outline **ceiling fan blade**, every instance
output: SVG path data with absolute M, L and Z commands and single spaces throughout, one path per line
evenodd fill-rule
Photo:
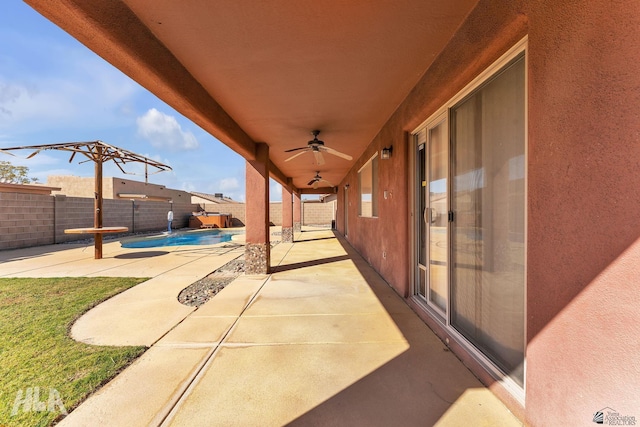
M 291 152 L 299 150 L 306 150 L 310 148 L 308 147 L 300 147 L 296 148 L 283 151 L 285 152 Z
M 285 162 L 287 162 L 305 153 L 307 151 L 304 151 L 300 152 L 292 156 L 285 160 Z
M 314 150 L 313 152 L 317 163 L 319 165 L 323 165 L 325 162 L 324 158 L 322 154 L 318 149 L 318 151 Z
M 311 186 L 312 185 L 318 181 L 316 180 L 315 178 L 311 180 L 307 185 Z
M 335 186 L 328 181 L 324 179 L 321 179 L 321 181 L 323 181 L 331 187 L 333 187 Z
M 352 156 L 342 153 L 334 149 L 327 147 L 323 147 L 320 149 L 322 149 L 328 153 L 342 158 L 346 160 L 351 160 L 353 159 Z

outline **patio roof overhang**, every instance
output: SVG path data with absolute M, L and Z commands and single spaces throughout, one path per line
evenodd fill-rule
M 245 1 L 91 0 L 25 0 L 28 4 L 246 159 L 255 160 L 256 142 L 269 144 L 270 177 L 300 193 L 310 192 L 307 183 L 319 169 L 326 181 L 340 183 L 365 149 L 435 59 L 476 4 L 478 0 L 425 0 L 346 2 L 333 0 L 264 2 Z M 326 165 L 318 166 L 310 152 L 285 163 L 290 154 L 284 150 L 305 146 L 313 129 L 319 129 L 327 146 L 352 156 L 351 161 L 325 154 Z

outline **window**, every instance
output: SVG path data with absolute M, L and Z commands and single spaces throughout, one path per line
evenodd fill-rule
M 378 194 L 378 156 L 377 153 L 358 171 L 359 185 L 359 194 L 360 198 L 359 211 L 359 215 L 363 217 L 377 217 L 378 213 L 377 192 Z

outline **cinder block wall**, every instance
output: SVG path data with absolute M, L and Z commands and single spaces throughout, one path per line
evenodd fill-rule
M 66 242 L 85 239 L 92 236 L 81 234 L 64 234 L 65 229 L 73 228 L 92 227 L 94 219 L 94 200 L 89 198 L 16 193 L 2 193 L 0 195 L 0 250 L 11 249 Z M 197 204 L 104 199 L 103 204 L 103 226 L 126 226 L 132 232 L 163 230 L 167 225 L 167 213 L 172 207 L 174 212 L 173 228 L 187 227 L 191 213 L 199 209 Z M 324 203 L 304 202 L 303 207 L 303 224 L 330 224 L 333 218 L 334 203 Z M 200 207 L 209 212 L 231 213 L 236 220 L 233 225 L 245 225 L 245 204 L 208 204 Z M 270 221 L 275 225 L 282 225 L 282 203 L 270 203 Z
M 303 212 L 302 221 L 303 225 L 327 225 L 331 224 L 334 217 L 335 203 L 333 202 L 324 203 L 310 202 L 305 202 L 303 205 Z
M 53 197 L 45 195 L 0 192 L 0 249 L 11 249 L 50 244 L 54 242 L 54 204 Z
M 65 229 L 73 228 L 92 227 L 94 223 L 94 199 L 88 198 L 44 195 L 0 192 L 0 250 L 20 248 L 66 242 L 91 238 L 86 234 L 64 234 Z M 167 212 L 173 207 L 174 215 L 173 228 L 187 227 L 190 213 L 197 209 L 197 205 L 182 203 L 157 202 L 104 199 L 103 204 L 103 226 L 127 226 L 131 232 L 162 230 L 167 227 Z
M 327 203 L 309 202 L 303 202 L 303 225 L 327 225 L 331 224 L 335 207 L 334 202 Z M 238 203 L 236 204 L 200 204 L 199 206 L 207 212 L 224 213 L 232 213 L 234 220 L 234 226 L 241 226 L 245 225 L 245 204 Z M 278 226 L 282 225 L 282 202 L 272 202 L 270 205 L 270 219 L 271 223 Z
M 180 204 L 165 202 L 158 202 L 105 199 L 103 203 L 103 226 L 123 226 L 128 227 L 130 232 L 138 232 L 160 230 L 167 228 L 167 213 L 172 207 L 174 212 L 173 228 L 180 228 L 187 227 L 189 217 L 196 206 L 189 203 L 185 204 Z M 58 195 L 55 202 L 56 216 L 56 243 L 65 242 L 87 238 L 87 235 L 69 235 L 64 233 L 64 229 L 72 228 L 93 227 L 93 199 L 69 197 Z
M 135 207 L 135 222 L 134 227 L 136 232 L 141 231 L 149 231 L 167 228 L 167 214 L 171 207 L 171 204 L 167 202 L 136 202 Z M 191 213 L 197 209 L 197 205 L 189 204 L 181 204 L 173 203 L 174 221 L 173 219 L 172 227 L 177 229 L 187 227 Z
M 92 227 L 94 224 L 94 200 L 89 198 L 69 197 L 63 195 L 51 196 L 54 201 L 54 205 L 55 211 L 54 218 L 55 240 L 49 243 L 60 243 L 88 238 L 88 235 L 70 234 L 65 234 L 63 230 L 71 228 Z M 103 201 L 104 217 L 107 217 L 109 210 L 105 201 Z M 123 224 L 108 224 L 103 217 L 103 226 L 118 225 Z
M 282 224 L 282 203 L 270 203 L 269 210 L 270 220 L 271 224 L 279 226 L 283 225 Z

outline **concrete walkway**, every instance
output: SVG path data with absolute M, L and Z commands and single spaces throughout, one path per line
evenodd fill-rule
M 295 244 L 277 244 L 272 251 L 273 274 L 268 276 L 241 276 L 198 310 L 187 307 L 181 310 L 170 303 L 181 289 L 238 255 L 238 249 L 221 247 L 161 249 L 162 255 L 147 257 L 131 249 L 120 251 L 105 244 L 105 260 L 80 260 L 81 248 L 44 255 L 14 255 L 11 261 L 0 264 L 0 276 L 73 275 L 141 275 L 154 278 L 90 310 L 74 327 L 74 335 L 84 341 L 116 344 L 153 344 L 143 356 L 71 413 L 58 425 L 65 426 L 107 425 L 112 426 L 278 426 L 282 425 L 415 426 L 514 426 L 522 424 L 445 347 L 426 326 L 348 244 L 328 230 L 301 232 Z M 92 258 L 92 251 L 87 250 L 86 257 Z
M 118 240 L 103 244 L 103 259 L 94 260 L 93 243 L 88 246 L 76 244 L 44 246 L 0 252 L 0 277 L 150 277 L 148 281 L 114 297 L 93 309 L 79 319 L 72 328 L 72 337 L 79 341 L 97 345 L 141 345 L 150 346 L 196 309 L 183 305 L 176 300 L 179 291 L 244 253 L 244 245 L 232 242 L 223 243 L 213 246 L 177 246 L 146 249 L 123 249 Z

